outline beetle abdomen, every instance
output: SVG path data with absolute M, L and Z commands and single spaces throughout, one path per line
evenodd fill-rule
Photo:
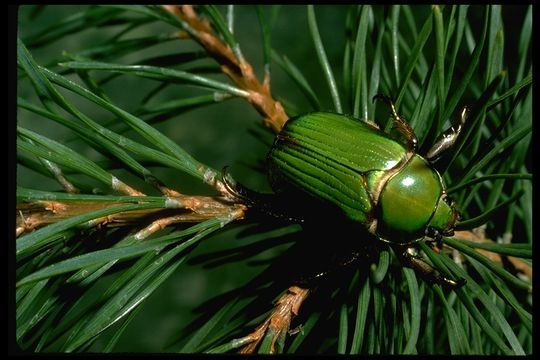
M 398 164 L 406 155 L 405 148 L 368 124 L 345 116 L 332 113 L 317 112 L 290 119 L 276 139 L 268 157 L 269 172 L 271 178 L 282 180 L 320 199 L 328 201 L 341 208 L 348 217 L 356 221 L 366 223 L 374 205 L 370 194 L 373 194 L 372 188 L 377 185 L 377 177 Z

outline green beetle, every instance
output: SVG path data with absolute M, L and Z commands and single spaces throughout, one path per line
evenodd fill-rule
M 290 119 L 277 136 L 267 158 L 269 178 L 274 190 L 278 193 L 287 188 L 302 192 L 314 198 L 333 205 L 352 221 L 362 224 L 375 238 L 405 250 L 398 253 L 405 262 L 433 280 L 455 287 L 464 283 L 445 278 L 427 264 L 409 252 L 415 243 L 427 237 L 438 242 L 442 236 L 453 236 L 454 227 L 459 215 L 453 203 L 447 195 L 442 178 L 432 164 L 449 148 L 455 143 L 467 115 L 467 108 L 462 111 L 460 121 L 442 134 L 423 158 L 416 153 L 417 140 L 413 131 L 402 117 L 398 115 L 390 98 L 378 94 L 374 99 L 381 99 L 390 106 L 394 123 L 392 129 L 388 134 L 381 131 L 376 125 L 346 116 L 327 112 L 313 112 Z M 233 192 L 253 204 L 261 203 L 251 191 L 228 183 Z

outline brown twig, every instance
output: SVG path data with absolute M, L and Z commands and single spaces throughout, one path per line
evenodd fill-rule
M 116 191 L 123 193 L 129 196 L 145 196 L 145 194 L 133 188 L 120 180 L 114 176 L 113 175 L 112 180 L 111 188 Z
M 470 231 L 456 231 L 454 236 L 459 239 L 461 239 L 481 243 L 494 243 L 494 241 L 486 236 L 485 231 L 485 227 L 480 227 Z M 519 258 L 512 256 L 506 256 L 506 258 L 518 272 L 524 275 L 528 279 L 532 280 L 532 267 L 528 264 Z M 474 249 L 496 263 L 503 264 L 503 256 L 494 252 L 479 248 Z
M 270 351 L 271 354 L 275 353 L 275 345 L 279 338 L 283 336 L 289 332 L 290 325 L 293 318 L 298 315 L 300 307 L 309 295 L 309 289 L 296 286 L 291 286 L 276 302 L 275 306 L 268 318 L 251 333 L 238 341 L 249 343 L 240 350 L 240 353 L 246 354 L 253 353 L 257 348 L 259 344 L 266 334 L 271 334 L 272 340 Z
M 91 221 L 91 226 L 101 226 L 114 227 L 134 225 L 146 221 L 152 221 L 148 228 L 154 232 L 165 226 L 181 222 L 201 222 L 219 216 L 235 213 L 235 219 L 242 218 L 246 208 L 243 205 L 226 201 L 222 198 L 203 196 L 187 196 L 176 193 L 176 197 L 169 197 L 170 203 L 178 204 L 169 208 L 146 209 L 121 212 L 100 218 Z M 31 203 L 21 203 L 17 205 L 16 237 L 33 230 L 74 216 L 93 211 L 122 205 L 122 203 L 112 202 L 50 201 L 39 201 Z
M 266 75 L 262 84 L 257 79 L 250 64 L 242 57 L 238 58 L 232 49 L 215 34 L 209 22 L 199 16 L 194 10 L 192 5 L 164 5 L 163 8 L 181 19 L 189 29 L 188 33 L 196 41 L 220 64 L 222 72 L 228 76 L 238 87 L 249 92 L 248 100 L 263 117 L 263 121 L 265 125 L 271 128 L 274 132 L 278 133 L 287 121 L 289 117 L 280 102 L 276 101 L 272 96 L 270 90 L 270 82 Z

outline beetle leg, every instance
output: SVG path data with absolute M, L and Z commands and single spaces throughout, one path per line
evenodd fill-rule
M 410 248 L 401 253 L 401 259 L 405 265 L 412 268 L 418 272 L 422 278 L 424 278 L 428 283 L 433 284 L 437 284 L 448 287 L 452 289 L 456 289 L 462 287 L 466 282 L 466 280 L 462 278 L 456 281 L 445 277 L 437 270 L 423 260 L 419 257 L 414 255 L 409 252 Z
M 439 252 L 442 248 L 443 246 L 442 237 L 437 237 L 437 238 L 429 240 L 426 240 L 426 244 L 428 244 L 431 248 L 433 250 L 437 252 Z
M 469 114 L 469 107 L 464 107 L 461 112 L 458 122 L 454 124 L 440 135 L 432 146 L 427 153 L 425 157 L 428 161 L 433 162 L 437 161 L 441 156 L 446 151 L 452 147 L 455 143 Z
M 239 184 L 235 181 L 232 178 L 229 174 L 228 170 L 228 166 L 224 166 L 221 171 L 221 179 L 226 189 L 232 197 L 243 202 L 246 206 L 252 206 L 256 202 L 255 197 L 252 193 L 252 191 Z
M 397 140 L 405 146 L 406 146 L 408 150 L 414 151 L 416 149 L 418 141 L 416 136 L 413 130 L 405 120 L 405 119 L 398 114 L 396 110 L 393 102 L 391 98 L 382 94 L 378 94 L 373 97 L 373 101 L 377 100 L 381 100 L 385 103 L 390 107 L 391 113 L 393 120 L 393 125 L 390 134 L 395 140 Z
M 225 166 L 222 170 L 221 175 L 221 179 L 226 189 L 234 199 L 241 202 L 249 208 L 251 208 L 263 214 L 271 216 L 278 219 L 283 219 L 290 222 L 302 223 L 305 220 L 296 218 L 286 215 L 286 212 L 281 210 L 274 200 L 274 194 L 269 194 L 259 193 L 248 188 L 234 181 L 227 171 L 228 166 Z
M 432 234 L 425 234 L 429 237 L 425 239 L 426 243 L 427 244 L 433 249 L 437 248 L 438 249 L 442 249 L 443 245 L 442 238 L 441 234 L 436 230 L 432 228 L 431 229 L 427 228 L 433 232 Z
M 224 185 L 229 194 L 237 200 L 241 201 L 245 205 L 249 207 L 255 207 L 260 208 L 271 202 L 272 196 L 271 194 L 267 194 L 259 193 L 248 188 L 240 184 L 233 179 L 230 175 L 228 171 L 228 166 L 224 166 L 221 172 L 221 178 Z

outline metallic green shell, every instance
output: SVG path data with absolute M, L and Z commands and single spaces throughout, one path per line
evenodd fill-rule
M 418 155 L 413 155 L 406 165 L 386 183 L 381 193 L 379 205 L 379 212 L 380 224 L 378 231 L 381 235 L 396 242 L 406 242 L 411 239 L 423 236 L 426 226 L 436 210 L 443 188 L 440 177 L 437 172 L 430 167 L 426 160 Z
M 271 178 L 278 177 L 318 198 L 331 202 L 343 210 L 350 219 L 366 224 L 370 216 L 372 216 L 374 187 L 378 185 L 380 179 L 387 171 L 398 165 L 407 154 L 407 149 L 371 125 L 356 119 L 333 113 L 317 112 L 290 119 L 277 137 L 268 156 L 268 165 Z

